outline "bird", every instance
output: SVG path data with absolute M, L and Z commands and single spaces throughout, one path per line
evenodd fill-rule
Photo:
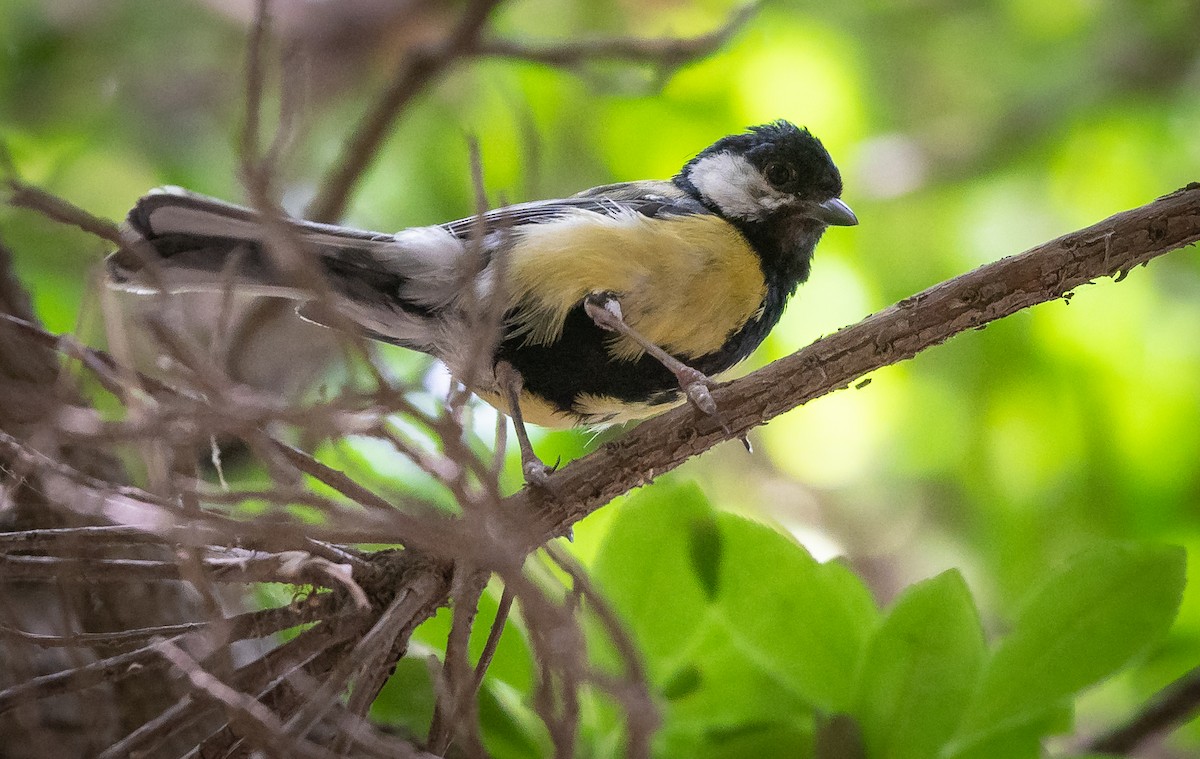
M 139 199 L 126 218 L 124 244 L 107 258 L 109 281 L 115 287 L 139 292 L 240 291 L 296 299 L 300 316 L 330 326 L 349 325 L 367 337 L 429 354 L 443 361 L 457 379 L 514 421 L 527 482 L 543 485 L 550 470 L 534 454 L 524 423 L 553 427 L 600 427 L 642 419 L 690 401 L 707 415 L 720 418 L 709 392 L 717 377 L 748 357 L 778 322 L 789 299 L 810 276 L 815 247 L 828 227 L 857 225 L 857 216 L 842 199 L 843 180 L 827 149 L 809 130 L 780 119 L 722 137 L 690 158 L 672 179 L 609 183 L 563 198 L 517 203 L 443 224 L 406 228 L 391 235 L 289 218 L 268 220 L 254 210 L 173 187 L 157 188 Z M 482 304 L 490 304 L 499 324 L 492 339 L 480 341 Z M 308 268 L 291 266 L 279 246 L 297 247 Z M 319 293 L 296 272 L 316 270 L 322 283 Z

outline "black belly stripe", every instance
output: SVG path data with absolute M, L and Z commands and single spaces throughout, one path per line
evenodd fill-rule
M 613 335 L 597 327 L 580 306 L 568 313 L 561 337 L 553 343 L 542 345 L 525 344 L 525 336 L 507 337 L 498 348 L 496 359 L 510 362 L 523 376 L 526 391 L 549 402 L 560 412 L 579 415 L 577 404 L 581 396 L 591 395 L 614 398 L 624 402 L 656 405 L 674 402 L 679 398 L 679 387 L 674 375 L 653 358 L 645 355 L 635 361 L 618 361 L 613 359 L 606 348 Z M 781 289 L 769 288 L 759 318 L 748 321 L 730 335 L 716 351 L 700 356 L 676 356 L 683 362 L 702 372 L 712 375 L 727 370 L 751 354 L 780 319 L 787 296 Z

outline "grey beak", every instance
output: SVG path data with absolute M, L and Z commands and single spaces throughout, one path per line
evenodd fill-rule
M 812 212 L 812 217 L 828 225 L 835 226 L 852 226 L 858 224 L 858 219 L 848 205 L 838 198 L 833 198 L 813 207 Z

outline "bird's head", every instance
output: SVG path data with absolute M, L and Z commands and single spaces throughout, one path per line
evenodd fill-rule
M 858 224 L 857 217 L 839 197 L 843 188 L 840 173 L 820 141 L 807 130 L 783 120 L 751 128 L 745 133 L 724 137 L 700 153 L 685 165 L 674 181 L 707 206 L 735 223 L 779 223 L 799 229 L 808 228 L 818 233 L 829 225 L 848 226 Z

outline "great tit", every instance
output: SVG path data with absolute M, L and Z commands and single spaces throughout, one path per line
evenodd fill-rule
M 779 120 L 721 139 L 689 160 L 672 180 L 627 182 L 596 187 L 567 198 L 515 204 L 453 222 L 383 234 L 297 220 L 285 222 L 326 280 L 331 303 L 317 304 L 312 293 L 280 273 L 267 246 L 280 244 L 255 211 L 173 188 L 158 189 L 141 198 L 126 220 L 131 242 L 108 258 L 111 281 L 123 289 L 177 291 L 239 289 L 302 300 L 300 315 L 326 323 L 329 305 L 369 337 L 426 353 L 445 361 L 453 374 L 504 413 L 545 426 L 607 425 L 651 416 L 691 398 L 704 409 L 708 379 L 747 358 L 776 324 L 789 297 L 809 276 L 815 246 L 828 225 L 856 225 L 856 216 L 841 199 L 841 175 L 823 145 L 809 131 Z M 481 362 L 477 357 L 478 303 L 500 296 L 500 331 Z M 524 454 L 528 442 L 517 424 Z

